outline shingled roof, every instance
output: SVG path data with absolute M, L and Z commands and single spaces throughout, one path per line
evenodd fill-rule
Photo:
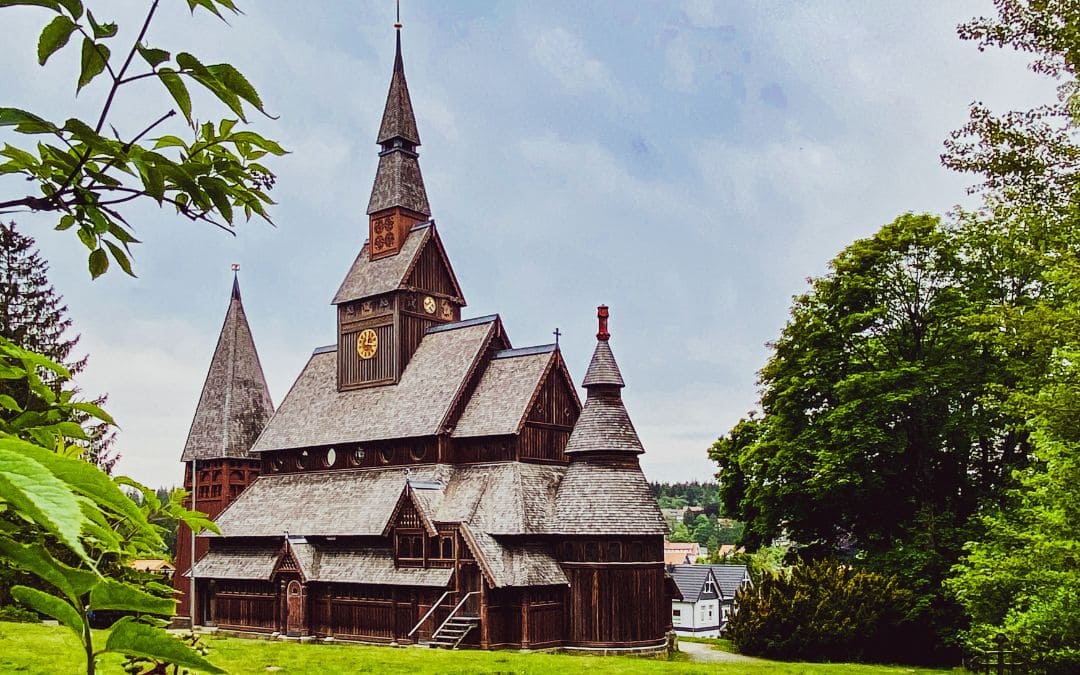
M 687 564 L 685 565 L 676 565 L 671 568 L 671 574 L 683 597 L 682 599 L 687 602 L 695 603 L 701 598 L 706 581 L 711 578 L 716 581 L 714 576 L 708 565 L 697 565 Z M 721 597 L 732 597 L 721 594 Z M 719 583 L 716 588 L 720 588 Z
M 383 535 L 407 482 L 413 484 L 413 500 L 424 512 L 425 518 L 432 522 L 469 523 L 474 531 L 499 536 L 543 533 L 547 531 L 563 467 L 512 462 L 476 465 L 448 465 L 444 464 L 262 475 L 217 517 L 216 522 L 224 537 L 280 537 L 283 532 L 309 536 L 379 536 Z M 441 487 L 417 488 L 419 482 Z
M 388 548 L 350 549 L 330 548 L 311 543 L 290 541 L 292 552 L 300 567 L 300 572 L 306 581 L 400 585 L 407 586 L 446 587 L 454 570 L 447 568 L 396 568 L 392 551 Z M 281 554 L 281 547 L 277 543 L 260 547 L 212 549 L 194 565 L 195 577 L 225 579 L 270 580 L 276 563 Z
M 347 273 L 332 302 L 336 305 L 355 300 L 409 287 L 406 283 L 427 245 L 436 246 L 440 256 L 447 260 L 445 251 L 433 220 L 414 226 L 407 235 L 397 255 L 370 260 L 370 246 L 366 241 Z M 448 261 L 446 265 L 455 289 L 455 300 L 464 304 L 463 295 Z
M 241 299 L 238 281 L 235 277 L 228 308 L 184 448 L 181 461 L 185 462 L 226 457 L 238 458 L 249 457 L 249 450 L 273 413 L 273 405 Z
M 475 391 L 472 395 L 452 435 L 456 437 L 469 437 L 493 435 L 507 435 L 519 433 L 529 406 L 545 375 L 556 361 L 555 344 L 541 347 L 503 350 L 497 353 L 487 367 Z
M 494 587 L 515 587 L 557 585 L 570 585 L 567 577 L 554 557 L 542 545 L 499 542 L 495 537 L 475 530 L 464 523 L 460 531 L 476 555 L 483 573 Z
M 382 144 L 391 141 L 396 138 L 406 140 L 415 145 L 420 145 L 420 140 L 406 80 L 404 70 L 401 46 L 401 35 L 399 30 L 396 35 L 396 49 L 391 81 L 378 136 L 377 143 Z
M 567 469 L 557 493 L 554 515 L 550 523 L 550 531 L 557 534 L 576 535 L 627 534 L 662 535 L 667 531 L 666 524 L 641 469 L 636 466 L 613 465 L 575 458 Z
M 426 334 L 405 369 L 398 385 L 338 391 L 336 376 L 337 351 L 317 351 L 311 358 L 252 448 L 252 452 L 434 435 L 441 430 L 451 407 L 497 330 L 498 316 L 491 316 L 457 323 L 441 325 Z

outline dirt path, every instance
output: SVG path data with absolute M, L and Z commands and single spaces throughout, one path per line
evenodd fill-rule
M 687 654 L 693 662 L 701 662 L 737 663 L 754 662 L 760 660 L 750 657 L 731 653 L 715 649 L 710 644 L 680 641 L 678 645 L 680 651 Z

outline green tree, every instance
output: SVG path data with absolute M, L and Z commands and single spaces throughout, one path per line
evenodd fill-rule
M 970 519 L 985 501 L 1001 497 L 1014 469 L 1026 465 L 1029 450 L 1023 416 L 1008 403 L 1012 392 L 1022 387 L 1019 351 L 988 337 L 1001 323 L 996 307 L 1015 277 L 991 273 L 972 263 L 981 241 L 971 228 L 945 225 L 933 216 L 904 215 L 869 238 L 855 242 L 833 259 L 829 276 L 813 280 L 810 291 L 796 299 L 791 317 L 761 374 L 763 417 L 744 421 L 713 446 L 711 455 L 719 463 L 723 506 L 747 525 L 742 540 L 752 548 L 789 535 L 800 555 L 813 558 L 842 555 L 884 573 L 899 575 L 919 597 L 920 624 L 934 631 L 924 639 L 939 646 L 949 641 L 963 622 L 959 610 L 942 591 L 941 584 L 965 542 L 978 534 Z M 1009 300 L 1018 305 L 1043 288 L 1022 284 Z
M 87 366 L 88 356 L 73 358 L 72 353 L 79 341 L 79 335 L 69 336 L 72 325 L 62 298 L 50 284 L 47 276 L 48 265 L 37 250 L 33 239 L 18 231 L 14 222 L 5 225 L 0 222 L 0 334 L 22 348 L 41 354 L 62 365 L 75 377 Z M 86 458 L 110 473 L 118 458 L 111 448 L 115 435 L 107 424 L 100 423 L 87 427 Z M 0 394 L 11 396 L 24 409 L 35 409 L 41 405 L 25 385 L 18 390 L 16 381 L 0 379 Z M 56 394 L 69 383 L 61 379 L 49 383 Z M 108 397 L 103 395 L 92 401 L 99 406 L 105 405 Z M 79 414 L 75 421 L 82 423 L 89 421 L 87 415 Z M 0 411 L 0 415 L 14 415 L 9 411 Z
M 42 31 L 38 45 L 38 61 L 42 65 L 76 38 L 81 50 L 80 72 L 75 91 L 80 92 L 104 74 L 106 85 L 97 119 L 90 124 L 74 117 L 60 124 L 16 107 L 0 107 L 0 124 L 30 137 L 21 147 L 6 143 L 0 154 L 8 160 L 0 165 L 0 174 L 20 174 L 38 188 L 38 192 L 0 201 L 0 213 L 14 211 L 51 212 L 57 214 L 57 230 L 73 229 L 89 250 L 89 271 L 94 278 L 108 270 L 110 257 L 128 274 L 132 274 L 130 245 L 138 242 L 133 227 L 121 212 L 135 200 L 172 205 L 178 214 L 192 221 L 210 223 L 231 232 L 238 212 L 270 221 L 267 206 L 273 203 L 267 193 L 274 185 L 274 174 L 259 161 L 268 154 L 281 156 L 285 151 L 275 142 L 239 125 L 235 118 L 197 124 L 187 83 L 195 83 L 219 99 L 242 123 L 247 121 L 247 106 L 265 114 L 264 105 L 257 91 L 237 69 L 227 63 L 207 64 L 188 52 L 173 53 L 147 44 L 147 36 L 160 0 L 151 1 L 139 31 L 129 45 L 113 55 L 119 25 L 85 9 L 81 0 L 1 0 L 0 8 L 21 5 L 47 9 L 55 15 Z M 157 80 L 175 104 L 137 130 L 121 134 L 109 120 L 114 104 L 130 84 L 145 79 Z M 177 108 L 192 130 L 188 141 L 174 134 L 151 136 L 177 114 Z M 238 12 L 233 0 L 186 0 L 192 11 L 200 7 L 220 16 L 222 11 Z
M 674 542 L 686 543 L 692 541 L 692 537 L 690 531 L 684 523 L 680 522 L 675 525 L 675 526 L 669 536 L 669 541 Z

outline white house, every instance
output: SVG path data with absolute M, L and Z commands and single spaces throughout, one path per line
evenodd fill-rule
M 672 602 L 672 627 L 678 635 L 705 637 L 718 637 L 721 631 L 722 597 L 719 584 L 709 565 L 676 565 L 671 568 L 671 574 L 682 596 L 681 600 L 675 598 Z
M 727 622 L 737 609 L 734 596 L 740 588 L 751 583 L 747 568 L 743 565 L 675 565 L 669 568 L 673 578 L 683 597 L 672 601 L 672 628 L 680 635 L 704 637 L 717 637 L 726 630 Z

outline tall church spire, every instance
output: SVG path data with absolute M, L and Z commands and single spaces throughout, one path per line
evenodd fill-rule
M 241 299 L 238 280 L 234 275 L 234 282 L 226 315 L 184 449 L 181 461 L 248 457 L 248 451 L 274 411 L 273 405 Z
M 421 144 L 405 75 L 401 47 L 400 22 L 396 27 L 396 51 L 391 80 L 377 141 L 381 147 L 379 163 L 368 206 L 370 233 L 370 250 L 372 259 L 398 253 L 412 225 L 430 218 L 431 212 L 418 161 L 417 147 Z

